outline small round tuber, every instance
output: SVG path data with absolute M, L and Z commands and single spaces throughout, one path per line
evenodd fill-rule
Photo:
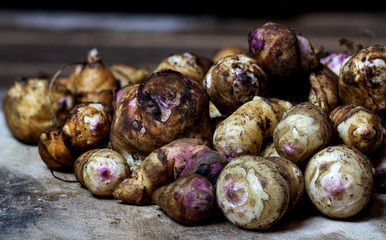
M 227 56 L 219 60 L 210 68 L 203 81 L 203 84 L 213 103 L 219 110 L 223 114 L 229 115 L 230 114 L 243 104 L 251 100 L 255 96 L 262 96 L 265 94 L 267 86 L 267 78 L 263 70 L 258 65 L 256 60 L 243 54 L 232 55 Z
M 104 146 L 107 142 L 109 138 L 110 124 L 108 118 L 107 112 L 103 104 L 99 103 L 81 103 L 72 109 L 62 127 L 62 132 L 65 142 L 69 149 L 75 153 L 81 153 L 94 148 L 99 148 Z
M 330 114 L 331 119 L 333 120 L 334 126 L 340 138 L 344 144 L 354 147 L 359 150 L 366 155 L 368 155 L 373 152 L 381 145 L 383 138 L 383 128 L 381 120 L 375 113 L 363 107 L 357 105 L 351 104 L 346 104 L 338 107 L 333 110 Z
M 210 215 L 213 209 L 215 202 L 215 195 L 214 188 L 210 182 L 204 177 L 197 174 L 193 174 L 182 177 L 173 182 L 168 185 L 159 188 L 153 193 L 152 198 L 153 202 L 166 212 L 168 216 L 177 222 L 185 224 L 193 224 L 202 221 Z
M 310 160 L 305 171 L 305 181 L 306 191 L 310 199 L 316 208 L 324 214 L 332 218 L 347 218 L 355 215 L 359 212 L 366 206 L 370 199 L 373 187 L 373 168 L 368 158 L 357 149 L 344 145 L 332 146 L 323 149 L 314 155 Z
M 116 187 L 125 179 L 130 175 L 129 167 L 123 157 L 118 153 L 110 149 L 92 149 L 81 154 L 76 160 L 74 166 L 74 172 L 76 177 L 80 184 L 86 187 L 89 191 L 98 196 L 111 196 Z
M 318 151 L 331 143 L 334 138 L 334 130 L 332 122 L 326 110 L 311 103 L 305 102 L 293 106 L 293 107 L 284 113 L 283 117 L 276 127 L 273 134 L 273 140 L 275 148 L 280 156 L 294 162 L 303 169 L 305 166 L 309 158 Z

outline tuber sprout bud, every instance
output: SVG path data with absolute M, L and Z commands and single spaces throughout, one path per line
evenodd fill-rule
M 368 155 L 373 152 L 381 145 L 383 137 L 383 132 L 384 130 L 380 118 L 373 112 L 363 107 L 357 105 L 351 104 L 345 104 L 347 105 L 342 105 L 334 109 L 330 114 L 330 116 L 334 123 L 334 126 L 341 140 L 346 144 L 350 146 L 354 147 L 359 150 L 366 155 Z

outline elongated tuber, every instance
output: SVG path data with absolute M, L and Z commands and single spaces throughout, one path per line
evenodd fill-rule
M 216 129 L 213 136 L 213 147 L 230 161 L 234 158 L 245 154 L 256 155 L 258 154 L 265 138 L 271 137 L 275 128 L 285 111 L 292 107 L 291 103 L 287 101 L 276 99 L 272 99 L 260 97 L 255 97 L 254 99 L 244 104 L 228 117 L 219 124 Z
M 202 174 L 206 177 L 216 179 L 227 162 L 220 154 L 215 155 L 215 152 L 203 144 L 202 140 L 183 138 L 175 140 L 168 144 L 150 153 L 143 161 L 139 167 L 134 173 L 132 177 L 124 180 L 114 192 L 114 197 L 124 202 L 141 205 L 149 203 L 155 190 L 162 186 L 167 185 L 179 177 L 186 176 L 197 173 Z
M 152 198 L 153 202 L 159 206 L 163 210 L 167 213 L 167 215 L 175 221 L 185 224 L 193 224 L 201 221 L 208 217 L 212 211 L 215 203 L 215 193 L 214 188 L 210 182 L 204 177 L 197 174 L 193 174 L 182 177 L 173 182 L 168 185 L 159 188 L 153 193 Z

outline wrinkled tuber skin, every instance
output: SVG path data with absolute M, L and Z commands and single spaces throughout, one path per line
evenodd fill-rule
M 161 70 L 170 69 L 179 72 L 188 78 L 195 81 L 201 85 L 204 77 L 206 73 L 206 68 L 200 63 L 200 58 L 193 53 L 185 52 L 186 53 L 172 55 L 162 60 L 160 64 L 155 68 L 154 72 L 163 71 Z
M 321 149 L 333 142 L 335 133 L 332 122 L 327 112 L 322 108 L 307 102 L 305 102 L 293 106 L 292 108 L 285 112 L 281 121 L 277 125 L 273 134 L 273 141 L 276 149 L 279 155 L 284 158 L 292 161 L 298 165 L 302 170 L 305 165 L 311 156 Z
M 125 179 L 130 176 L 130 171 L 125 159 L 120 154 L 113 150 L 109 149 L 92 149 L 81 154 L 76 160 L 74 166 L 74 171 L 76 178 L 80 184 L 86 187 L 89 191 L 98 196 L 111 196 L 116 187 Z
M 259 153 L 264 139 L 271 137 L 275 128 L 285 111 L 292 107 L 291 103 L 287 101 L 271 98 L 255 97 L 254 99 L 244 104 L 228 117 L 221 122 L 217 127 L 213 135 L 213 147 L 220 153 L 225 156 L 228 161 L 230 161 L 234 158 L 245 154 L 256 155 Z
M 247 51 L 245 49 L 238 46 L 228 46 L 221 48 L 216 51 L 212 58 L 213 63 L 215 63 L 220 59 L 224 57 L 232 55 L 243 54 L 247 55 Z
M 338 106 L 340 102 L 339 98 L 338 83 L 338 76 L 332 71 L 327 67 L 323 65 L 318 71 L 310 73 L 309 79 L 311 84 L 311 88 L 309 93 L 308 100 L 311 103 L 317 105 L 321 107 L 330 113 L 332 110 Z
M 168 185 L 158 188 L 152 196 L 153 202 L 158 205 L 161 209 L 167 213 L 167 215 L 175 221 L 184 224 L 192 224 L 197 223 L 207 218 L 212 213 L 215 202 L 215 194 L 213 185 L 204 177 L 197 174 L 193 174 L 182 177 L 173 182 Z
M 202 139 L 209 145 L 212 134 L 210 127 L 209 108 L 209 99 L 202 86 L 195 82 L 186 78 L 180 73 L 170 70 L 156 72 L 146 79 L 139 85 L 132 85 L 124 88 L 116 94 L 114 117 L 111 126 L 110 141 L 113 149 L 117 151 L 125 157 L 134 153 L 145 157 L 154 150 L 176 139 L 184 137 Z
M 111 114 L 112 108 L 112 103 L 113 99 L 112 90 L 118 87 L 117 81 L 112 73 L 109 68 L 104 65 L 101 57 L 97 49 L 93 48 L 88 53 L 87 60 L 81 69 L 76 69 L 72 75 L 75 94 L 77 102 L 83 103 L 88 102 L 98 102 L 102 103 L 106 106 L 106 110 Z
M 363 107 L 353 104 L 347 104 L 337 107 L 329 114 L 333 122 L 338 135 L 344 144 L 354 147 L 359 150 L 366 155 L 368 155 L 373 152 L 381 145 L 383 138 L 383 131 L 384 131 L 381 120 L 375 113 Z
M 232 55 L 227 56 L 219 60 L 210 68 L 203 81 L 203 84 L 212 101 L 222 114 L 229 115 L 235 111 L 240 106 L 250 100 L 255 96 L 264 96 L 267 86 L 267 77 L 263 70 L 258 65 L 256 60 L 243 54 Z
M 331 70 L 338 76 L 340 75 L 340 71 L 342 64 L 346 59 L 349 55 L 345 53 L 333 53 L 320 59 L 320 63 L 326 66 Z
M 229 220 L 237 226 L 249 229 L 267 229 L 279 220 L 286 212 L 289 202 L 289 188 L 286 181 L 279 172 L 275 163 L 266 159 L 257 156 L 245 155 L 236 158 L 226 166 L 219 176 L 216 187 L 217 204 L 227 218 Z
M 69 149 L 75 153 L 81 153 L 93 148 L 97 148 L 102 147 L 106 144 L 109 139 L 110 125 L 108 118 L 108 114 L 103 104 L 99 103 L 92 103 L 83 103 L 79 104 L 71 110 L 62 127 L 62 132 L 65 142 Z
M 289 189 L 290 193 L 289 200 L 289 204 L 287 210 L 287 212 L 293 209 L 303 195 L 305 186 L 305 182 L 303 174 L 299 167 L 293 162 L 288 160 L 281 157 L 275 157 L 266 157 L 265 159 L 269 160 L 275 163 L 279 172 L 287 182 Z
M 41 133 L 45 132 L 53 128 L 57 127 L 55 122 L 51 113 L 51 106 L 59 124 L 62 124 L 67 115 L 73 106 L 73 98 L 70 92 L 63 86 L 55 84 L 52 89 L 52 104 L 50 104 L 49 83 L 47 79 L 35 79 L 24 79 L 15 82 L 13 86 L 5 92 L 2 102 L 2 105 L 7 126 L 15 138 L 25 143 L 33 144 L 37 144 Z
M 44 163 L 50 168 L 67 168 L 72 167 L 76 159 L 68 148 L 65 144 L 63 137 L 62 130 L 61 132 L 61 127 L 58 127 L 41 134 L 38 143 L 38 148 L 39 154 Z
M 384 120 L 386 119 L 386 50 L 384 46 L 378 45 L 373 45 L 351 55 L 342 66 L 339 78 L 339 96 L 344 104 L 356 104 L 367 108 L 374 112 Z
M 307 97 L 304 93 L 303 89 L 309 87 L 308 75 L 318 67 L 318 58 L 309 40 L 304 37 L 296 35 L 295 31 L 287 26 L 277 23 L 269 22 L 261 26 L 253 29 L 249 33 L 248 37 L 249 51 L 249 55 L 257 60 L 258 64 L 266 74 L 269 80 L 267 96 L 272 97 L 297 101 L 303 101 Z
M 347 218 L 355 215 L 365 207 L 370 199 L 373 187 L 373 168 L 368 158 L 357 149 L 344 145 L 331 146 L 324 149 L 315 154 L 310 160 L 305 171 L 305 181 L 306 191 L 310 199 L 316 208 L 324 214 L 332 218 Z
M 187 138 L 182 138 L 173 141 L 151 152 L 143 161 L 139 167 L 134 173 L 131 178 L 125 179 L 117 188 L 114 192 L 114 197 L 124 202 L 140 205 L 149 203 L 152 195 L 157 188 L 168 184 L 179 177 L 188 175 L 184 170 L 187 165 L 192 165 L 192 168 L 188 167 L 186 171 L 190 171 L 190 174 L 201 173 L 198 171 L 191 171 L 193 169 L 194 165 L 192 161 L 197 161 L 200 163 L 212 162 L 214 160 L 206 160 L 205 155 L 213 156 L 213 152 L 199 139 Z M 221 169 L 214 168 L 206 174 L 209 176 L 214 173 L 218 175 Z M 216 157 L 221 165 L 225 162 L 216 156 Z M 215 167 L 216 167 L 215 163 L 210 163 Z

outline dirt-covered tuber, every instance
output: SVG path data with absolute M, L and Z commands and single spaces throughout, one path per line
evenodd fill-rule
M 287 101 L 271 98 L 255 97 L 254 99 L 244 104 L 218 125 L 213 135 L 213 147 L 230 161 L 234 158 L 245 154 L 256 155 L 259 153 L 264 139 L 271 137 L 284 112 L 292 107 L 291 103 Z
M 305 102 L 293 106 L 292 108 L 285 112 L 281 121 L 277 125 L 273 134 L 273 140 L 275 148 L 280 156 L 294 162 L 303 169 L 309 158 L 319 150 L 329 145 L 334 139 L 335 134 L 332 122 L 326 110 L 311 103 Z
M 344 104 L 354 104 L 362 106 L 369 109 L 374 112 L 384 120 L 386 119 L 386 50 L 384 46 L 380 45 L 375 45 L 363 49 L 353 54 L 347 58 L 341 68 L 339 79 L 339 96 Z
M 185 224 L 193 224 L 201 221 L 207 218 L 212 213 L 215 203 L 215 195 L 214 188 L 210 182 L 204 177 L 197 174 L 193 174 L 182 177 L 173 182 L 168 185 L 158 188 L 152 196 L 153 202 L 166 212 L 168 216 L 177 222 Z
M 353 104 L 346 104 L 338 107 L 333 110 L 330 114 L 331 119 L 333 120 L 334 126 L 340 139 L 342 140 L 344 144 L 354 147 L 359 150 L 366 155 L 368 155 L 373 152 L 381 145 L 383 138 L 383 131 L 384 131 L 381 120 L 375 113 L 370 110 L 360 106 Z
M 62 132 L 64 139 L 66 145 L 75 153 L 81 153 L 91 149 L 96 148 L 104 147 L 108 140 L 109 140 L 110 124 L 107 111 L 103 104 L 99 103 L 92 103 L 88 102 L 79 104 L 71 110 L 64 123 L 62 127 Z
M 116 187 L 125 179 L 130 176 L 130 170 L 124 158 L 118 153 L 110 149 L 92 149 L 81 154 L 76 160 L 74 166 L 74 172 L 77 179 L 81 185 L 85 186 L 89 191 L 98 196 L 111 196 Z
M 147 78 L 138 85 L 130 85 L 117 92 L 114 107 L 115 107 L 114 116 L 111 127 L 110 141 L 113 149 L 117 151 L 127 159 L 132 157 L 133 154 L 140 155 L 142 159 L 154 150 L 179 138 L 185 137 L 202 139 L 209 144 L 212 134 L 210 127 L 209 108 L 209 99 L 202 86 L 195 82 L 190 80 L 180 73 L 172 70 L 165 70 L 153 74 Z
M 370 200 L 373 187 L 374 170 L 371 163 L 368 158 L 357 149 L 344 145 L 330 146 L 316 153 L 310 160 L 305 171 L 305 181 L 306 191 L 310 199 L 316 208 L 322 213 L 332 218 L 347 218 L 355 215 L 361 211 L 367 204 Z
M 50 101 L 50 89 L 48 79 L 32 78 L 30 79 L 24 79 L 15 82 L 13 86 L 6 91 L 3 97 L 2 105 L 7 126 L 15 138 L 23 142 L 33 144 L 37 144 L 41 133 L 45 132 L 63 123 L 66 116 L 73 106 L 74 100 L 70 92 L 63 85 L 54 84 L 51 91 L 52 101 Z M 55 116 L 58 122 L 57 124 L 54 118 Z
M 236 158 L 226 166 L 219 176 L 216 187 L 217 204 L 229 221 L 240 227 L 250 229 L 267 229 L 280 220 L 287 210 L 289 203 L 290 190 L 286 181 L 277 169 L 277 165 L 273 162 L 258 156 L 245 155 Z
M 222 114 L 229 115 L 235 111 L 240 106 L 250 100 L 255 96 L 264 96 L 267 86 L 267 77 L 263 70 L 259 66 L 256 60 L 244 54 L 238 54 L 234 55 L 230 55 L 220 59 L 210 68 L 203 81 L 203 84 L 212 101 Z

